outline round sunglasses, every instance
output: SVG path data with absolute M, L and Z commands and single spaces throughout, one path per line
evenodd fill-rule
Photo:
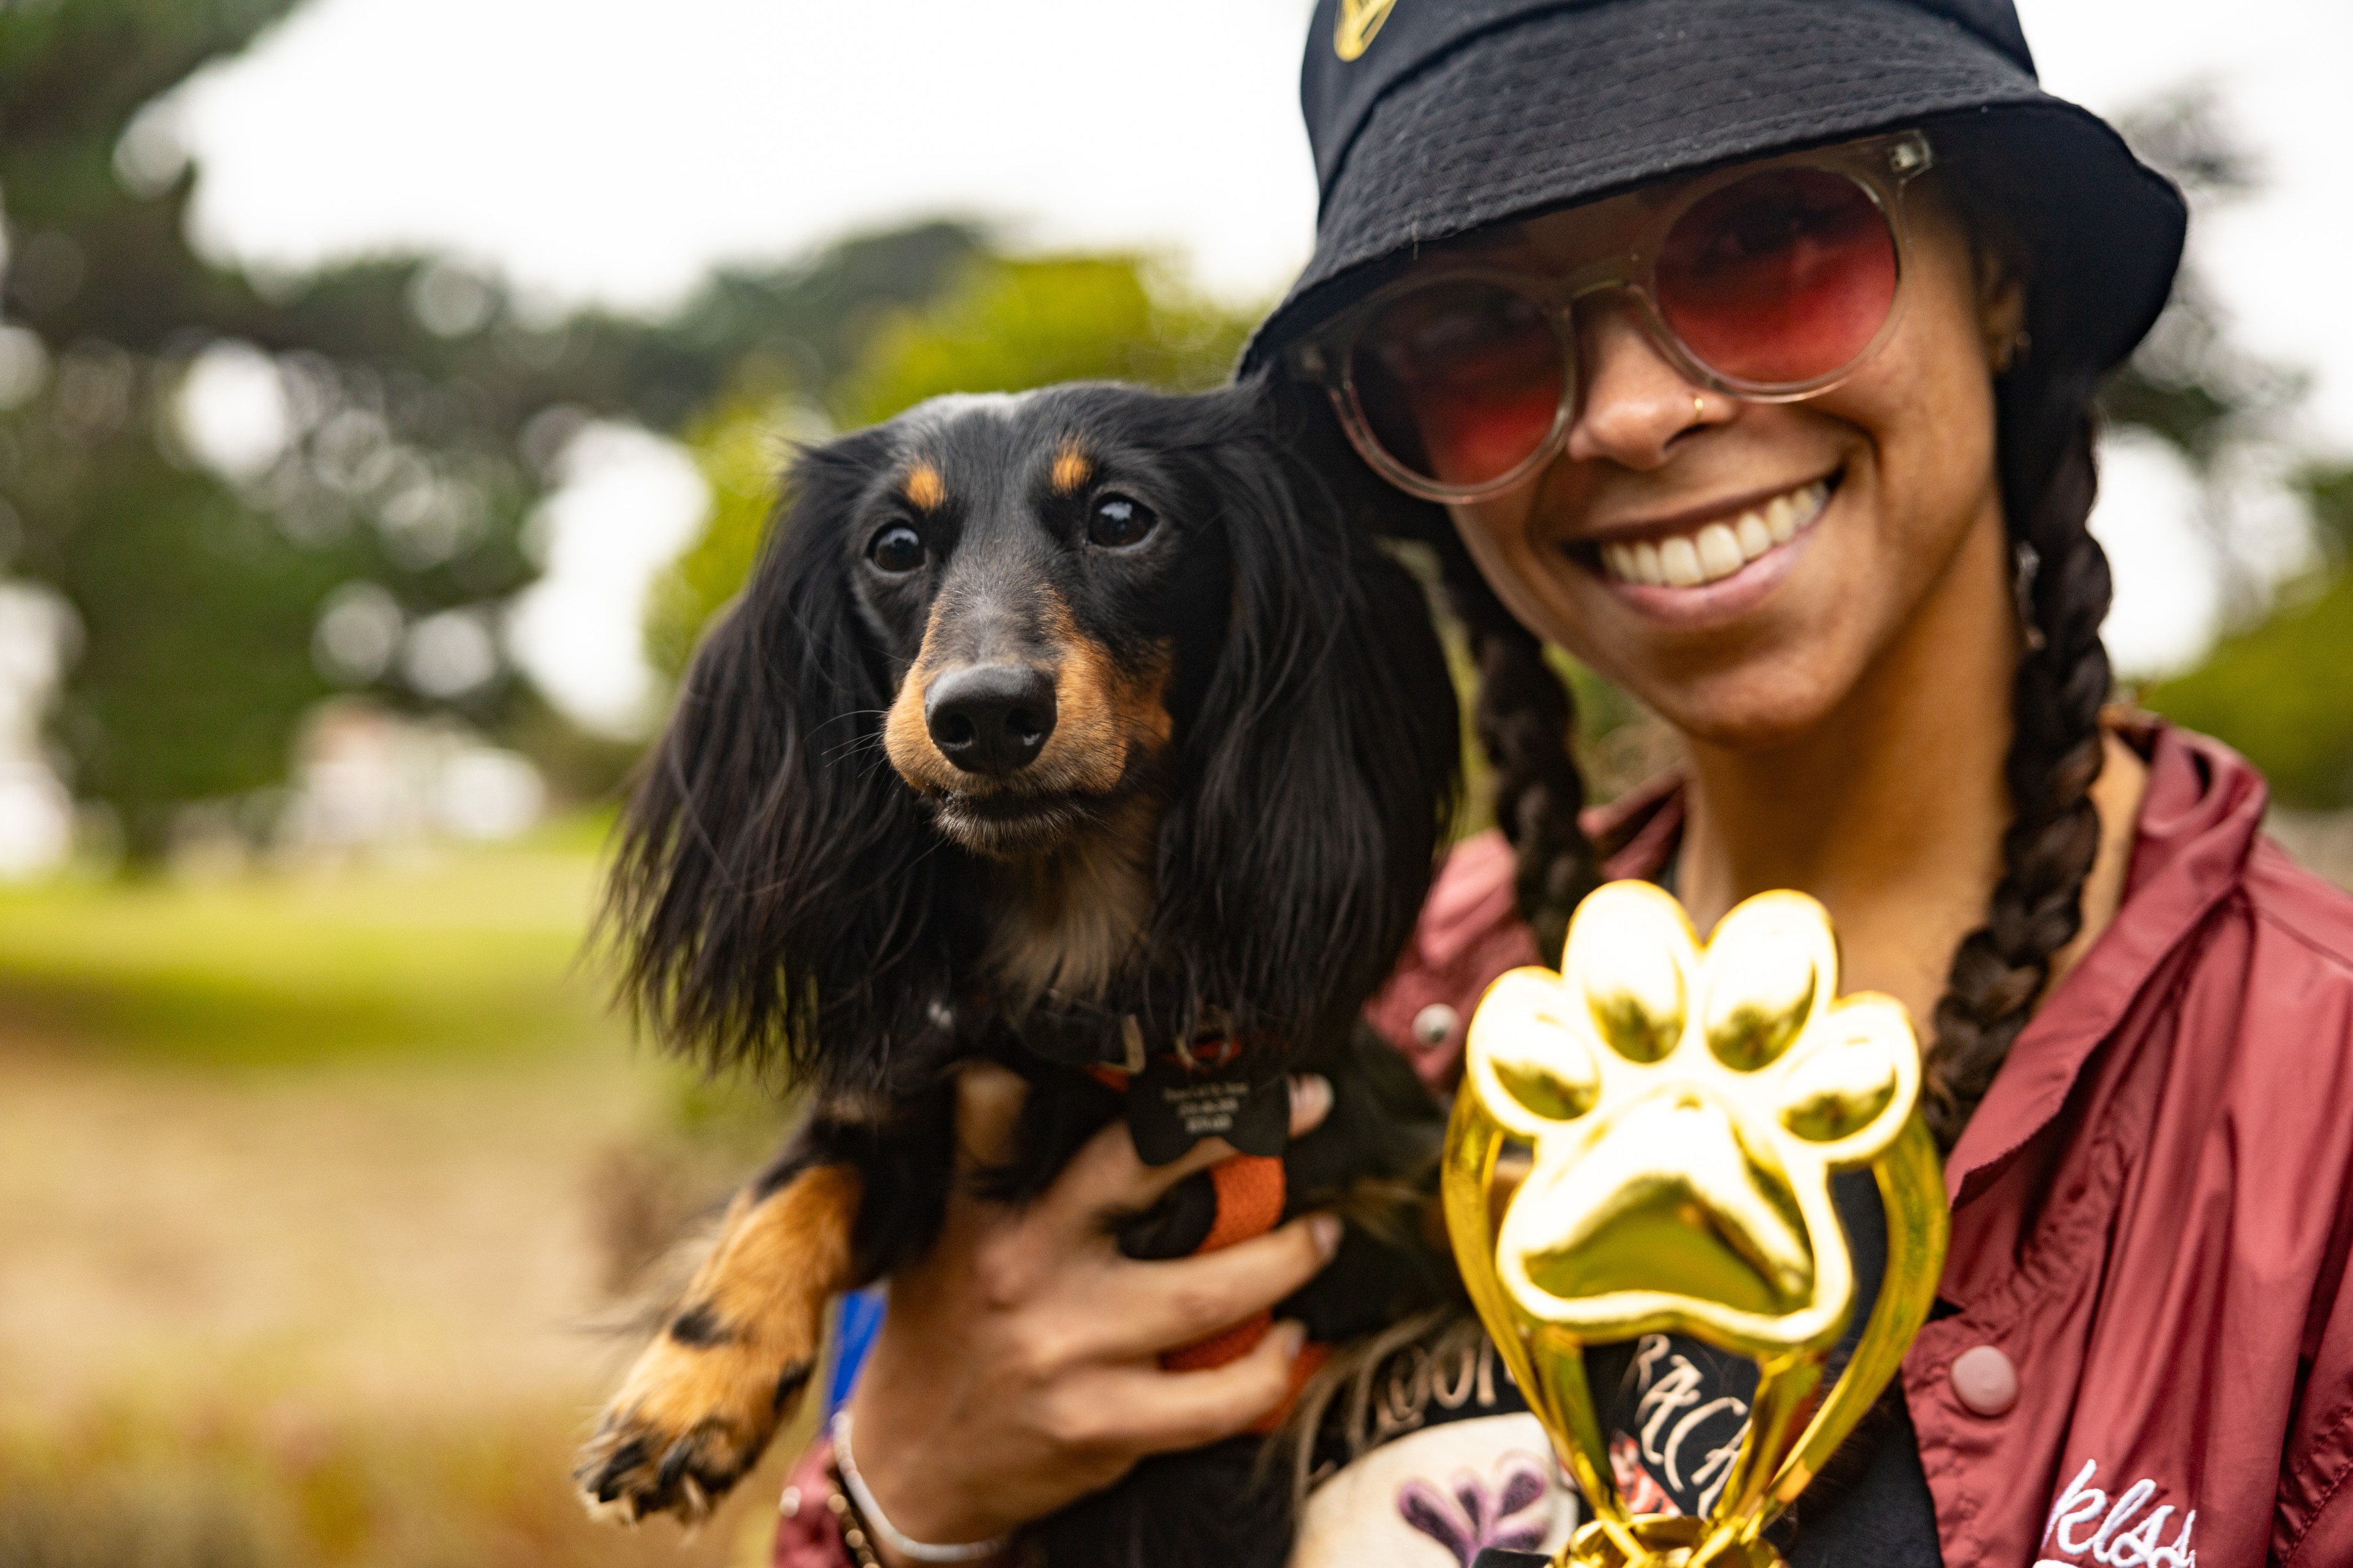
M 1284 358 L 1293 376 L 1325 387 L 1355 447 L 1379 473 L 1412 495 L 1440 502 L 1480 501 L 1514 488 L 1551 460 L 1565 440 L 1577 407 L 1577 303 L 1599 292 L 1630 295 L 1646 331 L 1668 360 L 1693 383 L 1742 400 L 1788 403 L 1835 387 L 1889 338 L 1897 321 L 1906 240 L 1902 192 L 1933 160 L 1926 136 L 1910 132 L 1723 170 L 1683 183 L 1644 223 L 1631 248 L 1550 279 L 1470 260 L 1420 270 L 1374 293 L 1294 344 Z

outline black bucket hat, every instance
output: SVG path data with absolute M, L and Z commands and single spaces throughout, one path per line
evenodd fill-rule
M 1421 246 L 1723 163 L 1903 128 L 1958 131 L 2000 150 L 2008 215 L 2032 256 L 2037 355 L 2058 350 L 2092 372 L 2120 363 L 2163 309 L 2179 258 L 2187 212 L 2175 186 L 2137 160 L 2113 129 L 2093 113 L 2042 91 L 2011 0 L 1319 0 L 1307 43 L 1301 93 L 1321 192 L 1316 248 L 1303 273 L 1245 351 L 1244 372 L 1260 368 L 1299 333 L 1404 268 Z

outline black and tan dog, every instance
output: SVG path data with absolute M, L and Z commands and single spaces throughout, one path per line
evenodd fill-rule
M 706 638 L 628 810 L 611 911 L 629 952 L 628 992 L 664 1038 L 719 1064 L 776 1066 L 809 1093 L 810 1117 L 776 1163 L 734 1200 L 717 1246 L 609 1408 L 576 1474 L 607 1510 L 698 1517 L 754 1464 L 811 1376 L 828 1298 L 887 1271 L 934 1233 L 948 1187 L 954 1063 L 994 1056 L 1031 1080 L 1016 1165 L 991 1177 L 1006 1195 L 1035 1194 L 1087 1136 L 1125 1109 L 1147 1160 L 1175 1159 L 1205 1126 L 1285 1160 L 1290 1213 L 1414 1173 L 1434 1154 L 1439 1120 L 1409 1072 L 1356 1021 L 1412 928 L 1455 784 L 1457 709 L 1420 588 L 1306 467 L 1254 387 L 1187 397 L 1080 384 L 1012 397 L 948 398 L 803 455 L 747 591 Z M 1045 1531 L 1054 1561 L 1282 1561 L 1284 1515 L 1241 1508 L 1254 1451 L 1245 1443 L 1158 1463 Z M 1327 1342 L 1383 1325 L 1443 1276 L 1419 1245 L 1352 1228 L 1326 1275 L 1284 1308 Z M 1204 1174 L 1121 1232 L 1134 1256 L 1186 1253 L 1209 1230 L 1216 1201 Z M 1338 1091 L 1326 1124 L 1284 1149 L 1283 1074 L 1314 1067 Z

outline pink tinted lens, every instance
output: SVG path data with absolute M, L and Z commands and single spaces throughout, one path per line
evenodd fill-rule
M 1535 456 L 1551 431 L 1566 398 L 1567 361 L 1559 337 L 1537 302 L 1495 281 L 1446 279 L 1391 300 L 1365 327 L 1351 358 L 1350 377 L 1364 424 L 1383 450 L 1408 470 L 1448 487 L 1472 487 L 1504 477 Z
M 1847 176 L 1819 170 L 1791 169 L 1760 173 L 1713 193 L 1694 205 L 1672 226 L 1654 270 L 1655 300 L 1665 322 L 1699 361 L 1726 379 L 1763 386 L 1793 386 L 1824 378 L 1848 366 L 1872 343 L 1893 309 L 1898 272 L 1894 237 L 1883 211 L 1865 189 Z

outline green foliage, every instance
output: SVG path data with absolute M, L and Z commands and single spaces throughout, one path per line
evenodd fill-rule
M 703 626 L 742 587 L 778 500 L 778 479 L 794 443 L 820 437 L 833 421 L 846 427 L 879 422 L 933 396 L 959 392 L 1018 391 L 1067 380 L 1115 379 L 1187 390 L 1214 385 L 1226 376 L 1253 317 L 1188 297 L 1165 283 L 1144 258 L 1129 256 L 1015 259 L 979 255 L 968 260 L 944 294 L 875 320 L 858 353 L 829 380 L 807 378 L 825 415 L 786 393 L 744 390 L 719 403 L 687 436 L 714 498 L 707 531 L 651 587 L 645 629 L 649 661 L 673 679 L 681 672 Z
M 881 326 L 862 359 L 826 401 L 845 426 L 877 423 L 936 395 L 964 392 L 1018 391 L 1061 381 L 1107 379 L 1187 389 L 1214 385 L 1229 373 L 1250 320 L 1156 288 L 1144 259 L 1127 255 L 984 263 L 972 269 L 956 288 L 930 307 L 907 312 Z
M 2353 466 L 2308 474 L 2305 484 L 2330 563 L 2263 621 L 2221 642 L 2200 667 L 2143 693 L 2144 703 L 2188 726 L 2214 735 L 2235 747 L 2264 771 L 2280 803 L 2306 809 L 2353 809 Z
M 10 200 L 38 193 L 34 205 L 53 214 L 75 205 L 103 207 L 114 204 L 110 166 L 115 138 L 141 107 L 212 58 L 237 49 L 294 5 L 297 0 L 51 0 L 0 7 L 0 149 L 5 149 Z
M 686 434 L 697 464 L 710 489 L 712 502 L 704 533 L 649 586 L 643 634 L 649 664 L 673 681 L 683 672 L 702 627 L 737 592 L 749 574 L 776 499 L 779 479 L 795 432 L 819 435 L 822 428 L 803 407 L 786 398 L 741 397 L 724 404 Z
M 482 616 L 532 577 L 518 536 L 541 480 L 518 452 L 517 437 L 547 402 L 551 358 L 491 334 L 473 345 L 447 341 L 419 325 L 412 299 L 430 269 L 416 260 L 351 266 L 314 279 L 294 299 L 264 299 L 247 279 L 196 257 L 184 236 L 194 171 L 137 167 L 141 107 L 211 58 L 234 50 L 290 7 L 284 1 L 79 0 L 0 9 L 0 183 L 10 230 L 4 303 L 16 331 L 34 334 L 48 370 L 36 394 L 0 416 L 0 513 L 13 572 L 57 590 L 79 619 L 80 656 L 69 668 L 53 736 L 78 793 L 113 808 L 134 863 L 163 851 L 176 811 L 190 803 L 247 795 L 280 778 L 305 711 L 340 683 L 407 707 L 451 708 L 488 728 L 508 716 L 518 687 L 495 667 L 456 690 L 417 686 L 388 656 L 360 668 L 324 669 L 312 657 L 319 613 L 336 590 L 368 584 L 397 612 L 383 653 L 404 624 L 460 607 Z M 290 439 L 263 471 L 229 478 L 200 468 L 174 435 L 184 377 L 208 344 L 243 342 L 286 394 Z
M 2102 410 L 2111 425 L 2147 431 L 2171 445 L 2201 474 L 2211 473 L 2220 457 L 2300 397 L 2304 383 L 2295 373 L 2253 357 L 2230 341 L 2226 319 L 2194 253 L 2186 258 L 2167 309 L 2145 342 L 2102 389 Z M 2174 180 L 2200 207 L 2245 196 L 2260 186 L 2253 158 L 2239 142 L 2210 87 L 2198 87 L 2155 100 L 2122 119 L 2120 127 L 2138 155 Z
M 2205 530 L 2230 615 L 2243 619 L 2263 609 L 2270 589 L 2257 552 L 2232 529 L 2227 499 L 2234 453 L 2279 436 L 2284 416 L 2305 394 L 2307 379 L 2294 369 L 2259 358 L 2232 341 L 2227 311 L 2204 275 L 2193 216 L 2192 241 L 2164 312 L 2129 361 L 2107 379 L 2100 393 L 2100 410 L 2110 429 L 2145 432 L 2171 447 L 2209 493 L 2195 520 Z M 2261 186 L 2255 161 L 2242 146 L 2210 87 L 2195 87 L 2155 100 L 2120 120 L 2120 128 L 2138 155 L 2183 188 L 2197 214 L 2243 197 Z
M 286 736 L 305 709 L 331 689 L 309 659 L 314 606 L 337 585 L 334 563 L 323 555 L 288 550 L 220 487 L 152 461 L 110 464 L 104 447 L 94 455 L 100 478 L 78 489 L 71 510 L 47 512 L 37 558 L 79 611 L 84 647 L 60 718 L 82 793 L 111 803 L 136 850 L 158 850 L 168 839 L 172 807 L 182 802 L 260 788 L 283 773 Z M 245 613 L 225 617 L 224 604 L 243 605 Z
M 985 237 L 971 226 L 930 221 L 898 230 L 846 237 L 797 266 L 764 271 L 727 270 L 714 276 L 658 334 L 667 360 L 681 368 L 671 376 L 669 408 L 646 407 L 648 422 L 669 428 L 705 418 L 713 402 L 833 384 L 857 362 L 880 326 L 902 311 L 921 308 L 952 287 L 989 253 Z

